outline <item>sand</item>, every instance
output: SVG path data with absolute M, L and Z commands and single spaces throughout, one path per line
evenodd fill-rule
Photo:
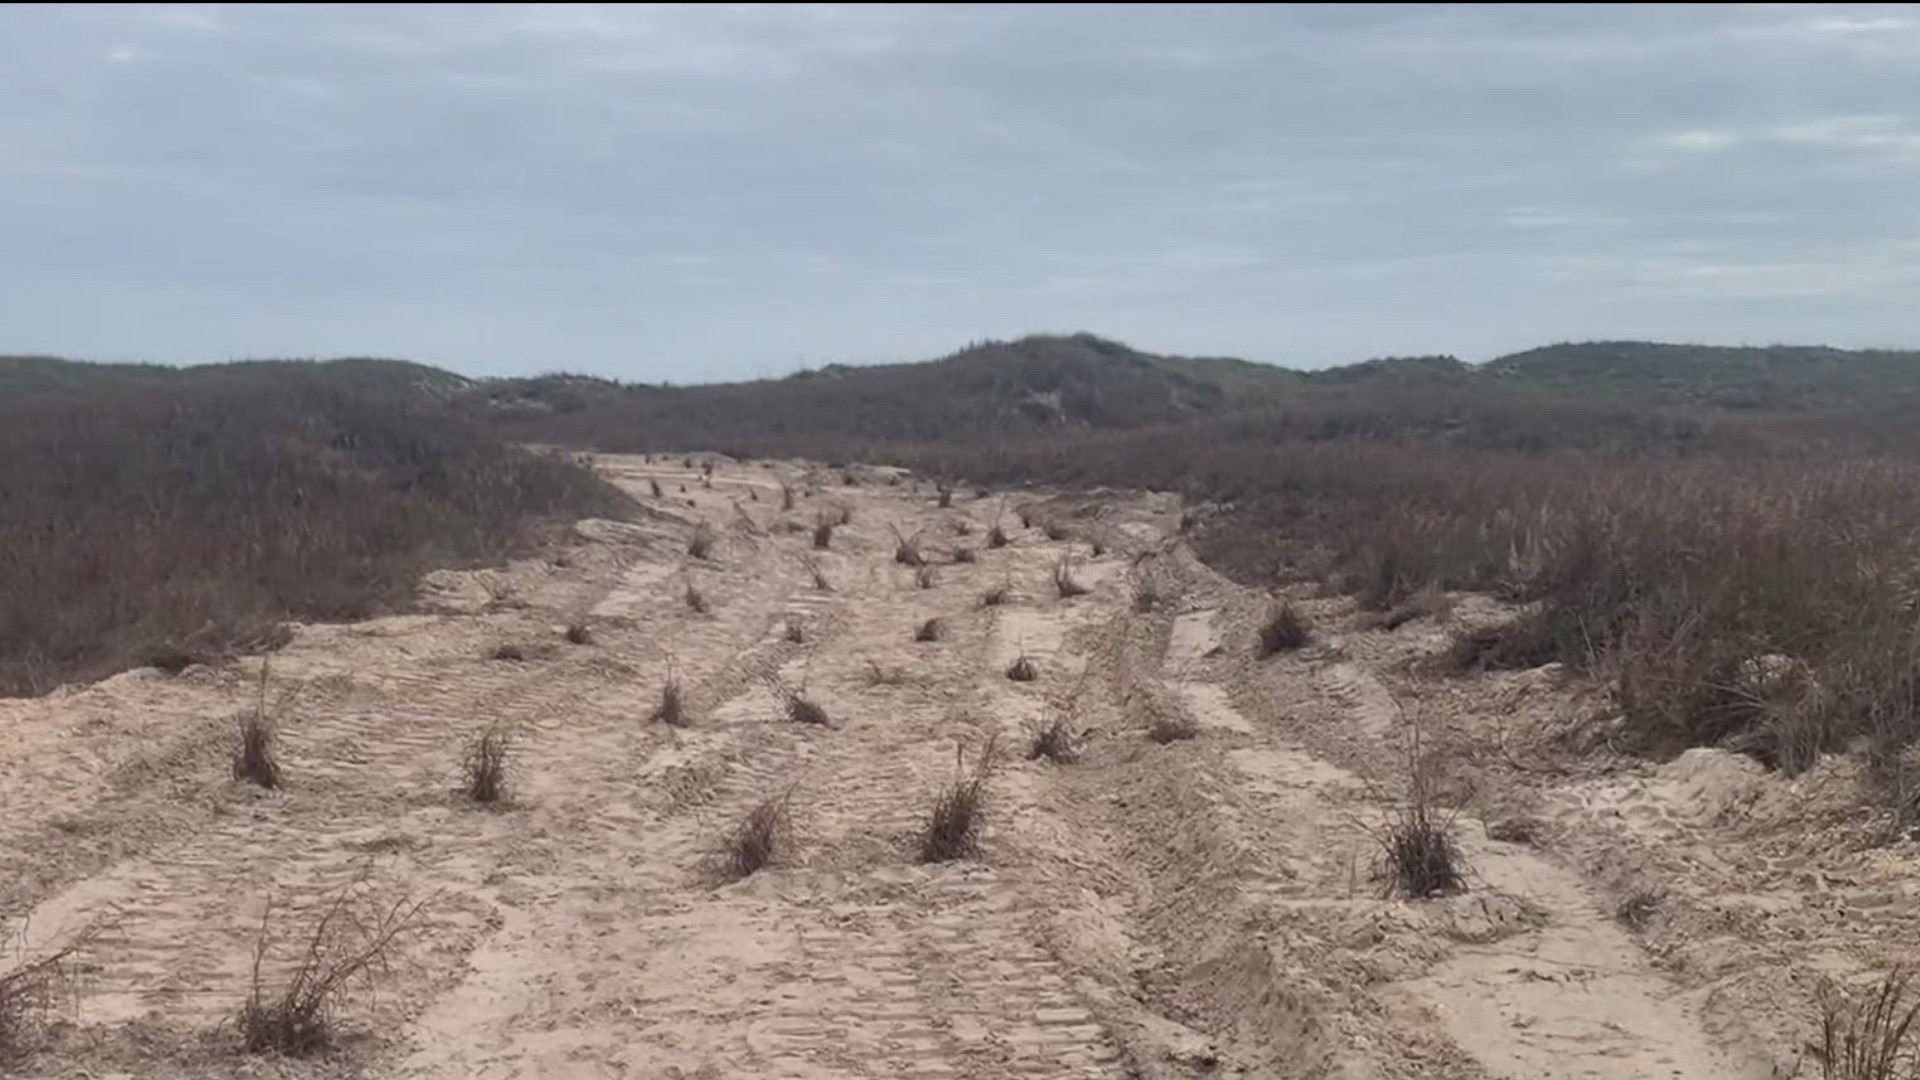
M 1298 596 L 1318 635 L 1302 652 L 1259 661 L 1252 632 L 1269 598 L 1215 576 L 1178 542 L 1176 498 L 1117 494 L 1048 502 L 1106 550 L 1020 528 L 1013 507 L 1038 495 L 935 501 L 932 486 L 895 472 L 717 460 L 711 489 L 679 458 L 601 457 L 598 466 L 649 507 L 638 523 L 583 522 L 549 552 L 502 568 L 435 573 L 421 584 L 422 614 L 303 628 L 269 663 L 269 697 L 280 705 L 284 790 L 266 793 L 230 778 L 225 751 L 235 717 L 254 705 L 260 657 L 168 677 L 150 669 L 0 707 L 0 902 L 19 958 L 75 942 L 78 982 L 20 1075 L 110 1077 L 635 1078 L 1678 1077 L 1735 1080 L 1786 1073 L 1808 1028 L 1813 973 L 1853 977 L 1885 958 L 1884 935 L 1912 932 L 1916 909 L 1909 848 L 1838 844 L 1806 806 L 1851 806 L 1844 772 L 1791 784 L 1712 751 L 1661 766 L 1562 752 L 1535 738 L 1594 699 L 1543 674 L 1437 681 L 1410 665 L 1446 640 L 1432 620 L 1367 632 L 1345 601 Z M 262 978 L 281 979 L 313 919 L 346 889 L 356 910 L 424 901 L 384 969 L 340 1003 L 340 1051 L 318 1064 L 236 1054 L 230 1018 L 246 995 L 263 913 L 275 933 Z M 1417 902 L 1383 895 L 1374 837 L 1402 794 L 1413 727 L 1449 760 L 1471 886 L 1461 895 Z M 935 791 L 994 741 L 999 748 L 978 857 L 917 866 L 911 840 Z M 790 799 L 792 841 L 769 870 L 732 883 L 711 872 L 720 837 L 765 798 Z M 497 811 L 467 805 L 455 790 L 465 741 L 492 727 L 513 734 L 513 802 Z M 894 530 L 919 536 L 938 563 L 957 545 L 979 548 L 977 563 L 941 565 L 929 590 L 893 560 Z M 1076 764 L 1026 760 L 1029 730 L 1064 712 L 1081 743 Z M 832 717 L 826 728 L 785 723 L 768 678 L 803 691 Z M 677 730 L 647 720 L 669 673 L 687 687 L 692 725 Z M 1162 746 L 1144 736 L 1152 709 L 1184 710 L 1199 734 Z M 824 553 L 809 545 L 815 513 L 845 505 L 853 515 Z M 1662 890 L 1649 920 L 1622 922 L 1619 900 L 1652 881 Z M 1134 610 L 1136 559 L 1167 587 L 1154 611 Z M 1051 572 L 1068 548 L 1088 594 L 1060 599 Z M 703 520 L 722 537 L 710 560 L 689 559 L 686 540 Z M 1537 820 L 1531 842 L 1489 839 L 1490 822 Z M 1497 605 L 1462 597 L 1453 619 L 1499 618 Z M 915 643 L 913 629 L 935 615 L 949 624 L 944 641 Z M 1040 668 L 1033 683 L 1003 675 L 1022 652 Z M 792 512 L 780 510 L 782 482 L 809 487 Z M 1004 550 L 983 542 L 996 518 L 1015 535 Z M 816 556 L 833 589 L 816 590 L 802 558 Z M 981 593 L 1010 580 L 1008 604 L 983 607 Z M 561 639 L 576 619 L 592 628 L 590 645 Z M 711 600 L 704 615 L 684 603 L 689 582 Z M 525 661 L 489 659 L 499 644 L 521 645 Z

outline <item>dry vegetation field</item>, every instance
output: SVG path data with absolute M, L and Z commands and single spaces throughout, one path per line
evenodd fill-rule
M 1901 427 L 1837 382 L 1699 380 L 1685 393 L 1554 361 L 1518 387 L 1484 385 L 1435 360 L 1303 382 L 1189 361 L 1104 384 L 1063 345 L 912 376 L 953 436 L 929 441 L 881 410 L 840 412 L 832 386 L 677 399 L 700 442 L 756 455 L 662 452 L 678 431 L 627 397 L 510 408 L 265 379 L 244 416 L 200 393 L 41 399 L 33 469 L 0 469 L 18 567 L 0 614 L 14 699 L 0 699 L 0 1067 L 23 1076 L 696 1077 L 1498 1077 L 1908 1079 L 1919 1066 L 1907 970 L 1920 937 L 1920 723 L 1914 690 L 1920 469 Z M 487 429 L 541 442 L 614 445 L 593 467 L 502 449 Z M 955 371 L 1029 407 L 1026 419 L 935 392 Z M 110 400 L 115 424 L 70 422 Z

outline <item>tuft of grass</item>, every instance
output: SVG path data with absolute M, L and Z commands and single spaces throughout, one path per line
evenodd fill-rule
M 277 755 L 277 724 L 266 705 L 268 674 L 267 666 L 263 663 L 254 710 L 240 719 L 236 742 L 232 752 L 231 770 L 233 777 L 251 782 L 265 789 L 274 790 L 281 786 L 283 778 Z
M 1158 579 L 1150 574 L 1142 573 L 1135 581 L 1133 591 L 1133 608 L 1136 613 L 1145 614 L 1150 613 L 1157 609 L 1164 600 Z
M 806 634 L 803 624 L 796 620 L 789 620 L 785 626 L 783 637 L 788 643 L 801 644 L 806 641 Z
M 313 1058 L 329 1053 L 336 1044 L 335 1006 L 351 984 L 382 971 L 394 941 L 414 920 L 425 904 L 399 901 L 378 911 L 372 919 L 356 918 L 349 905 L 365 873 L 336 897 L 316 925 L 285 985 L 269 993 L 262 971 L 270 945 L 271 903 L 263 914 L 255 948 L 249 994 L 235 1020 L 243 1049 L 250 1054 L 271 1054 L 291 1058 Z
M 919 838 L 918 849 L 919 862 L 926 864 L 951 861 L 975 854 L 986 805 L 987 784 L 994 762 L 997 736 L 990 736 L 971 772 L 966 771 L 963 749 L 957 749 L 956 778 L 937 794 L 929 810 Z
M 1912 990 L 1912 971 L 1898 966 L 1884 976 L 1878 986 L 1857 997 L 1845 994 L 1829 982 L 1819 992 L 1819 1037 L 1811 1055 L 1820 1063 L 1822 1080 L 1914 1080 L 1920 1073 L 1920 998 Z
M 1642 888 L 1634 891 L 1620 901 L 1615 910 L 1615 919 L 1630 929 L 1637 931 L 1644 929 L 1650 922 L 1662 903 L 1664 898 L 1657 890 Z
M 850 525 L 852 523 L 854 514 L 851 504 L 842 504 L 839 509 L 838 524 L 842 526 Z
M 997 520 L 991 527 L 987 535 L 987 543 L 990 548 L 997 549 L 1006 547 L 1009 543 L 1009 538 L 1005 530 Z
M 783 483 L 780 488 L 782 495 L 782 502 L 781 507 L 784 512 L 792 512 L 795 508 L 795 490 L 791 485 Z
M 566 627 L 564 634 L 565 640 L 571 644 L 583 646 L 592 644 L 594 639 L 591 628 L 582 620 L 575 620 Z
M 677 676 L 669 675 L 662 687 L 659 702 L 649 718 L 653 721 L 675 727 L 684 727 L 690 725 L 690 717 L 687 710 L 683 685 Z
M 703 560 L 709 560 L 714 546 L 717 541 L 717 533 L 709 523 L 702 521 L 696 526 L 688 544 L 687 551 L 692 557 Z
M 1066 541 L 1073 538 L 1073 532 L 1065 523 L 1057 521 L 1047 521 L 1042 528 L 1043 533 L 1050 541 Z
M 1417 727 L 1410 757 L 1409 793 L 1405 805 L 1393 810 L 1384 826 L 1373 833 L 1380 852 L 1380 869 L 1389 894 L 1396 893 L 1410 899 L 1425 899 L 1461 891 L 1465 886 L 1465 862 L 1452 833 L 1455 815 L 1438 805 L 1438 770 L 1435 761 L 1421 752 Z
M 68 962 L 74 950 L 70 947 L 17 964 L 0 975 L 0 1069 L 22 1060 L 31 1051 L 45 1019 L 72 984 L 73 977 Z
M 790 791 L 769 798 L 755 806 L 726 836 L 721 845 L 720 862 L 723 876 L 728 880 L 742 880 L 774 863 L 791 834 Z
M 662 487 L 657 478 L 649 478 L 649 487 L 651 495 L 655 498 L 661 498 L 664 494 Z
M 798 724 L 825 727 L 831 726 L 830 716 L 824 708 L 806 695 L 804 683 L 797 689 L 787 686 L 775 676 L 769 676 L 767 681 L 788 721 Z
M 1157 702 L 1150 702 L 1148 706 L 1148 719 L 1147 734 L 1152 741 L 1161 745 L 1195 739 L 1199 734 L 1199 725 L 1184 709 Z
M 945 485 L 939 485 L 937 488 L 937 503 L 938 507 L 943 509 L 951 507 L 954 492 L 952 488 Z
M 706 614 L 710 612 L 711 606 L 705 594 L 690 581 L 686 586 L 683 597 L 687 607 L 697 613 Z
M 1035 726 L 1031 731 L 1027 757 L 1031 760 L 1045 759 L 1057 764 L 1069 764 L 1077 760 L 1078 753 L 1065 713 L 1057 714 L 1048 724 Z
M 1052 576 L 1058 594 L 1063 600 L 1087 594 L 1090 590 L 1074 578 L 1071 557 L 1071 553 L 1065 553 L 1054 567 Z
M 919 642 L 936 642 L 944 639 L 947 632 L 946 625 L 943 620 L 936 617 L 927 619 L 915 630 L 914 641 Z
M 1023 529 L 1031 529 L 1033 526 L 1033 512 L 1028 508 L 1023 508 L 1017 511 L 1017 517 Z
M 1311 641 L 1311 630 L 1304 616 L 1289 602 L 1282 602 L 1271 610 L 1258 629 L 1258 651 L 1262 658 L 1270 657 L 1280 652 L 1295 650 L 1303 647 Z
M 812 546 L 817 550 L 829 550 L 836 521 L 824 513 L 818 516 L 812 534 Z
M 915 582 L 917 587 L 923 590 L 930 590 L 937 584 L 935 570 L 933 566 L 929 564 L 918 567 L 915 574 Z
M 1407 623 L 1423 617 L 1428 617 L 1443 622 L 1452 611 L 1453 601 L 1444 591 L 1427 586 L 1387 611 L 1364 619 L 1361 624 L 1368 629 L 1392 631 Z
M 492 727 L 470 741 L 462 760 L 462 792 L 470 801 L 487 806 L 503 804 L 509 799 L 508 760 L 512 744 L 510 735 L 498 727 Z
M 1004 605 L 1011 598 L 1011 585 L 1006 582 L 991 588 L 982 595 L 982 606 L 987 607 L 996 607 Z
M 975 549 L 967 547 L 957 547 L 954 552 L 953 561 L 957 564 L 974 564 L 977 560 L 977 553 Z
M 955 536 L 964 537 L 971 535 L 973 530 L 973 524 L 966 519 L 962 518 L 953 522 L 952 527 Z
M 867 681 L 870 686 L 902 686 L 911 681 L 906 667 L 898 665 L 883 665 L 878 660 L 868 659 Z
M 1006 670 L 1006 676 L 1009 680 L 1019 682 L 1027 682 L 1036 680 L 1039 674 L 1037 665 L 1023 651 L 1010 664 Z
M 832 586 L 819 561 L 810 555 L 801 555 L 801 562 L 803 567 L 808 573 L 814 587 L 817 591 L 826 592 L 832 591 Z
M 896 546 L 894 554 L 894 561 L 899 564 L 914 567 L 925 566 L 925 558 L 920 549 L 918 534 L 907 536 L 900 533 L 895 527 L 893 531 L 896 539 Z
M 526 652 L 521 645 L 514 643 L 501 643 L 488 653 L 488 658 L 495 661 L 512 662 L 522 662 L 527 659 Z

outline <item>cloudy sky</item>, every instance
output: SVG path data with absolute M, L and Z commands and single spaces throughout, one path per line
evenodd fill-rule
M 1611 337 L 1920 346 L 1920 10 L 1910 7 L 1083 7 L 235 8 L 216 6 L 0 7 L 0 351 L 184 362 L 275 355 L 402 355 L 478 374 L 564 369 L 673 381 L 786 373 L 803 364 L 927 358 L 982 338 L 1086 329 L 1148 349 L 1314 366 L 1391 354 L 1450 352 L 1472 360 L 1551 341 Z

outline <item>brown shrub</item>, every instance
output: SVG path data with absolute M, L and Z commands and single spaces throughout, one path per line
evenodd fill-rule
M 686 710 L 685 696 L 681 680 L 670 674 L 662 686 L 659 702 L 650 718 L 653 722 L 666 724 L 675 727 L 689 726 L 690 718 Z
M 709 523 L 703 521 L 697 524 L 689 540 L 687 550 L 689 554 L 696 559 L 707 560 L 711 557 L 713 548 L 718 538 L 718 534 Z
M 1071 557 L 1070 553 L 1063 555 L 1054 568 L 1052 576 L 1058 594 L 1062 600 L 1087 594 L 1090 590 L 1073 577 Z
M 1819 1032 L 1812 1055 L 1821 1067 L 1822 1080 L 1913 1080 L 1920 1072 L 1920 1002 L 1912 992 L 1912 972 L 1897 966 L 1864 995 L 1849 995 L 1830 983 L 1823 985 L 1818 998 Z
M 722 875 L 726 880 L 741 880 L 773 864 L 791 832 L 790 790 L 768 799 L 755 806 L 727 835 L 722 842 L 720 860 Z
M 946 624 L 938 617 L 928 619 L 917 628 L 914 638 L 916 642 L 933 642 L 941 640 L 946 636 Z
M 1283 602 L 1273 608 L 1259 627 L 1258 636 L 1259 654 L 1262 658 L 1269 657 L 1283 651 L 1295 650 L 1303 647 L 1311 641 L 1311 631 L 1306 620 L 1290 602 Z
M 977 851 L 979 834 L 986 804 L 987 784 L 994 762 L 997 737 L 989 737 L 972 771 L 966 771 L 963 750 L 957 750 L 956 778 L 936 795 L 920 834 L 918 845 L 919 861 L 923 863 L 947 862 L 969 856 Z
M 462 793 L 472 802 L 489 806 L 505 803 L 509 795 L 508 759 L 511 748 L 511 737 L 502 729 L 490 728 L 470 741 L 462 760 Z
M 1006 670 L 1006 677 L 1010 680 L 1018 682 L 1027 682 L 1036 680 L 1039 676 L 1038 667 L 1023 651 L 1010 664 Z
M 1049 723 L 1035 726 L 1031 731 L 1027 758 L 1031 760 L 1046 759 L 1056 764 L 1069 764 L 1077 760 L 1078 753 L 1065 713 L 1057 713 Z

